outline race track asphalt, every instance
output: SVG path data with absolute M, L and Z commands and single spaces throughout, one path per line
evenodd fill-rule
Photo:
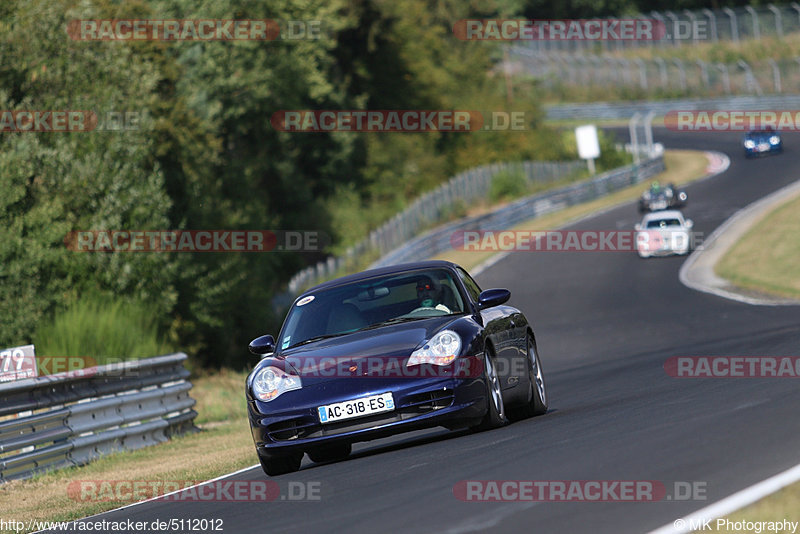
M 96 516 L 91 520 L 221 519 L 225 533 L 314 532 L 475 532 L 610 533 L 650 531 L 800 462 L 800 388 L 797 379 L 672 378 L 662 365 L 671 356 L 800 356 L 800 307 L 756 307 L 689 290 L 679 282 L 678 271 L 685 257 L 641 260 L 632 252 L 516 252 L 504 258 L 477 277 L 482 287 L 508 287 L 512 292 L 511 304 L 523 310 L 534 325 L 550 395 L 550 413 L 485 433 L 427 431 L 356 445 L 349 460 L 317 466 L 306 458 L 299 472 L 274 479 L 286 493 L 290 484 L 317 483 L 320 500 L 256 502 L 150 502 Z M 747 161 L 740 152 L 741 133 L 676 133 L 657 128 L 655 138 L 667 147 L 723 151 L 732 157 L 728 172 L 688 187 L 687 216 L 695 221 L 695 230 L 707 235 L 738 209 L 800 177 L 800 135 L 786 135 L 783 155 Z M 466 480 L 655 480 L 663 483 L 671 497 L 675 483 L 694 483 L 705 490 L 704 499 L 665 499 L 658 502 L 463 502 L 454 497 L 454 484 Z M 640 218 L 634 202 L 572 225 L 575 230 L 630 230 Z M 234 475 L 234 480 L 268 480 L 259 467 Z

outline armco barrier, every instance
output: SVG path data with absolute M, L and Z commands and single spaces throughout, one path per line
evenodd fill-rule
M 386 255 L 369 267 L 373 268 L 426 259 L 452 248 L 451 238 L 456 231 L 475 231 L 490 230 L 495 231 L 509 228 L 524 221 L 560 210 L 569 206 L 592 200 L 647 179 L 664 170 L 663 154 L 636 165 L 631 165 L 604 173 L 589 181 L 524 198 L 487 214 L 473 217 L 447 224 L 410 241 Z
M 28 478 L 38 472 L 85 464 L 101 455 L 118 450 L 132 450 L 166 441 L 173 435 L 195 430 L 193 421 L 197 414 L 193 409 L 195 402 L 189 395 L 192 384 L 187 381 L 190 372 L 184 367 L 185 354 L 177 353 L 142 360 L 99 366 L 72 372 L 0 384 L 0 417 L 33 410 L 33 415 L 0 421 L 0 482 L 16 479 Z

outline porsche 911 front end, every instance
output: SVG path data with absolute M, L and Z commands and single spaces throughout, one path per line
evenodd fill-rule
M 506 407 L 527 416 L 544 413 L 547 408 L 543 377 L 532 329 L 522 312 L 504 304 L 511 296 L 506 289 L 481 290 L 464 269 L 447 262 L 431 261 L 372 270 L 321 284 L 300 296 L 289 310 L 277 339 L 267 334 L 250 343 L 251 352 L 263 356 L 246 381 L 248 415 L 255 447 L 265 473 L 275 475 L 297 470 L 305 453 L 316 463 L 347 457 L 354 443 L 430 427 L 491 429 L 507 422 Z

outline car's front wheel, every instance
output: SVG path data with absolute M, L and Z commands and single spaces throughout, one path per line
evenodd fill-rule
M 300 452 L 301 453 L 294 453 L 289 455 L 272 457 L 266 458 L 259 456 L 259 458 L 263 471 L 269 476 L 277 476 L 297 471 L 300 467 L 304 453 Z
M 499 427 L 505 425 L 508 421 L 504 402 L 502 394 L 501 380 L 497 371 L 496 360 L 488 346 L 484 353 L 484 376 L 487 387 L 487 412 L 482 421 L 473 429 L 480 430 L 486 430 Z
M 533 340 L 529 337 L 527 343 L 528 349 L 529 383 L 530 389 L 529 393 L 530 399 L 528 405 L 526 405 L 527 410 L 531 416 L 540 415 L 546 413 L 548 406 L 548 400 L 545 381 L 540 358 Z

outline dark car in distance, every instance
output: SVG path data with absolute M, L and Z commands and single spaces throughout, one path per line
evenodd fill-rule
M 510 297 L 508 289 L 482 289 L 462 267 L 445 261 L 430 261 L 374 269 L 323 283 L 300 294 L 288 312 L 277 339 L 268 334 L 251 341 L 250 351 L 263 356 L 245 381 L 248 413 L 256 450 L 264 471 L 272 476 L 299 470 L 304 453 L 315 463 L 344 459 L 350 454 L 352 444 L 414 430 L 441 426 L 452 430 L 467 428 L 481 430 L 502 426 L 512 418 L 522 418 L 545 413 L 549 404 L 533 327 L 521 311 L 506 304 Z
M 743 145 L 745 156 L 749 158 L 758 156 L 779 153 L 783 151 L 782 139 L 780 133 L 770 128 L 761 130 L 752 130 L 747 132 L 744 136 Z
M 655 181 L 651 185 L 640 197 L 638 207 L 640 213 L 645 213 L 664 210 L 681 209 L 685 206 L 688 199 L 687 193 L 683 190 L 678 189 L 674 184 L 669 184 L 662 186 L 659 182 Z

